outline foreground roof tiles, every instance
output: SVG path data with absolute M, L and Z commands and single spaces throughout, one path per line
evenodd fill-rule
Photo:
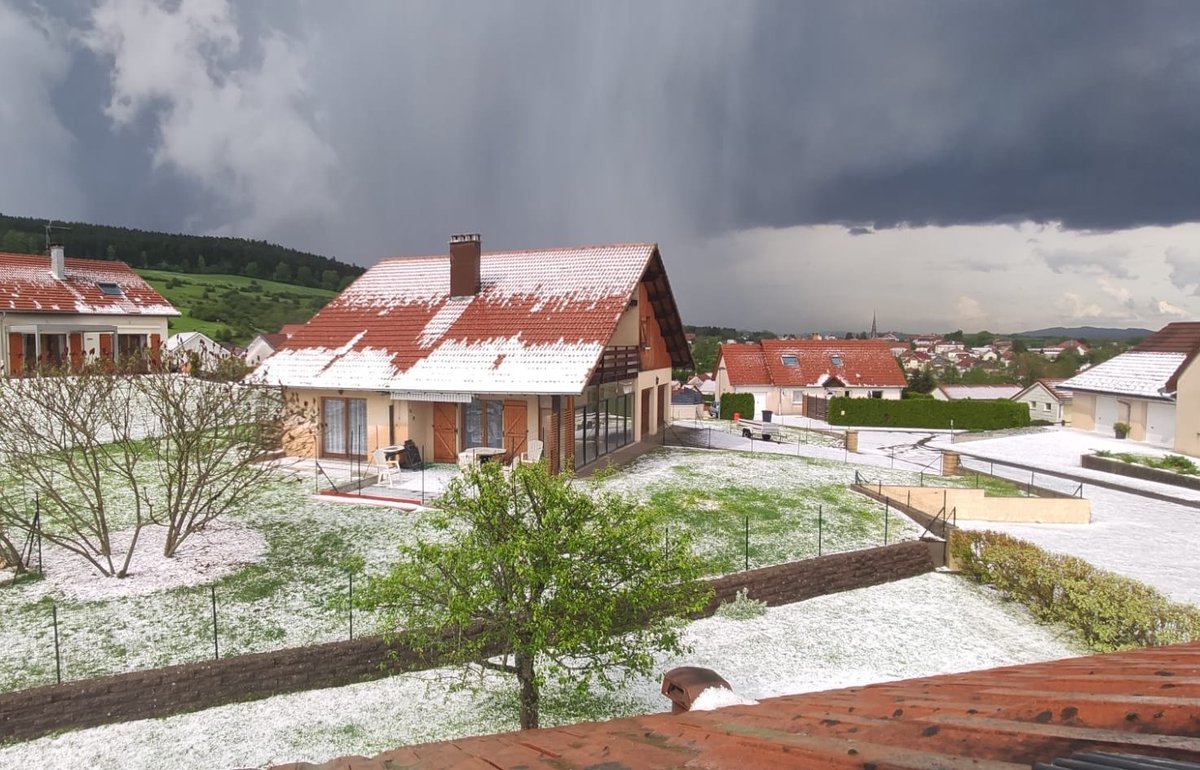
M 348 756 L 323 765 L 291 764 L 276 770 L 355 770 L 480 768 L 490 770 L 601 768 L 608 770 L 664 770 L 684 767 L 711 770 L 752 770 L 778 768 L 909 770 L 1028 770 L 1034 762 L 1049 762 L 1087 749 L 1200 761 L 1200 642 L 767 699 L 759 703 L 678 715 L 660 714 L 399 748 L 370 759 Z
M 726 343 L 721 346 L 720 355 L 725 364 L 730 382 L 733 386 L 821 387 L 835 378 L 847 387 L 904 387 L 908 383 L 885 340 L 793 340 L 767 339 L 757 343 Z
M 27 254 L 0 253 L 0 310 L 9 312 L 62 313 L 93 315 L 179 316 L 179 312 L 130 267 L 123 262 L 69 258 L 65 259 L 64 279 L 59 279 L 50 274 L 50 257 Z M 106 294 L 100 284 L 113 284 L 117 290 Z
M 460 391 L 479 393 L 580 393 L 653 257 L 658 258 L 655 244 L 639 243 L 572 248 L 482 253 L 480 260 L 481 291 L 471 297 L 450 297 L 450 256 L 388 258 L 376 264 L 288 339 L 257 371 L 265 381 L 296 387 Z

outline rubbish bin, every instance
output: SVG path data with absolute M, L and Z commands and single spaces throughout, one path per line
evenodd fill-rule
M 763 409 L 761 413 L 763 422 L 772 422 L 773 414 L 773 410 L 767 410 Z
M 735 411 L 732 415 L 732 419 L 735 423 L 736 422 L 741 418 L 740 412 Z

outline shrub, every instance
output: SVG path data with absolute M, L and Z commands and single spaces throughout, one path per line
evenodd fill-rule
M 726 393 L 721 396 L 720 403 L 720 418 L 726 420 L 732 419 L 734 412 L 738 412 L 744 418 L 754 418 L 755 404 L 753 394 L 745 393 Z
M 1077 633 L 1092 650 L 1101 651 L 1185 642 L 1200 638 L 1200 608 L 1173 602 L 1156 590 L 1136 580 L 1098 569 L 1079 558 L 1048 553 L 1032 544 L 997 532 L 953 530 L 950 539 L 951 550 L 966 574 L 980 582 L 993 585 L 1006 596 L 1022 603 L 1041 621 L 1064 624 Z
M 762 616 L 767 613 L 767 604 L 763 601 L 749 598 L 747 588 L 737 590 L 734 600 L 721 603 L 716 610 L 716 614 L 721 617 L 734 620 L 747 620 Z
M 889 400 L 836 397 L 830 400 L 827 419 L 831 424 L 861 426 L 883 426 L 929 428 L 949 428 L 953 420 L 953 427 L 971 430 L 985 430 L 1029 426 L 1030 419 L 1028 407 L 1023 403 L 1006 400 L 979 400 L 945 401 L 926 399 Z

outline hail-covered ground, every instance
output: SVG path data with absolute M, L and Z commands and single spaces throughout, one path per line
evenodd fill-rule
M 55 682 L 57 664 L 66 680 L 207 659 L 214 654 L 213 607 L 216 603 L 216 648 L 222 656 L 333 641 L 349 637 L 351 573 L 360 589 L 366 577 L 383 573 L 395 559 L 398 544 L 433 535 L 427 512 L 337 503 L 312 494 L 312 480 L 281 475 L 263 488 L 256 503 L 211 525 L 188 540 L 173 560 L 161 557 L 161 532 L 152 526 L 143 531 L 128 578 L 102 578 L 81 558 L 44 543 L 45 577 L 0 588 L 0 691 Z M 884 521 L 884 506 L 846 489 L 855 479 L 855 467 L 833 461 L 771 454 L 661 448 L 599 482 L 579 481 L 586 487 L 632 495 L 661 511 L 668 523 L 665 540 L 689 533 L 712 574 L 876 545 L 919 536 L 920 529 L 893 511 Z M 895 484 L 916 479 L 915 473 L 874 468 L 871 480 Z M 353 619 L 358 635 L 372 630 L 375 617 L 357 610 Z M 53 623 L 56 613 L 60 655 L 56 664 Z M 119 546 L 128 536 L 118 531 L 114 540 Z
M 656 662 L 659 673 L 679 664 L 711 667 L 730 682 L 738 696 L 759 700 L 779 695 L 1072 656 L 1083 651 L 1051 627 L 1040 626 L 1018 608 L 957 576 L 934 573 L 902 581 L 818 598 L 770 610 L 748 621 L 714 617 L 692 623 L 686 631 L 691 653 Z M 397 676 L 381 681 L 224 706 L 185 715 L 93 728 L 0 747 L 0 767 L 87 768 L 94 770 L 223 770 L 234 767 L 262 767 L 292 761 L 321 761 L 347 754 L 371 755 L 401 745 L 516 729 L 517 703 L 512 683 L 494 674 L 472 679 L 477 687 L 452 691 L 449 683 L 461 681 L 461 672 L 445 669 Z M 543 696 L 543 725 L 668 710 L 656 677 L 632 680 L 616 691 L 584 697 L 550 688 Z

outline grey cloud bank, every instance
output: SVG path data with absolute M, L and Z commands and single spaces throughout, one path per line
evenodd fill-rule
M 874 308 L 897 325 L 1045 324 L 1077 319 L 1146 322 L 1199 310 L 1194 220 L 1200 207 L 1200 101 L 1200 6 L 1190 3 L 816 2 L 505 2 L 233 4 L 220 0 L 101 0 L 89 3 L 0 0 L 0 85 L 9 109 L 0 112 L 0 132 L 14 152 L 0 181 L 0 211 L 270 239 L 365 264 L 387 254 L 440 251 L 449 232 L 478 229 L 492 248 L 649 239 L 661 241 L 687 321 L 796 329 L 861 325 Z

